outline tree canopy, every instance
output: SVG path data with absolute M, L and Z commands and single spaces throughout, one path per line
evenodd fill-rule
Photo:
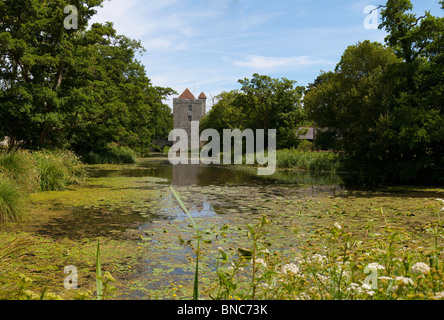
M 0 0 L 0 119 L 0 135 L 10 136 L 13 146 L 18 144 L 30 148 L 57 147 L 71 147 L 79 151 L 97 150 L 112 142 L 132 147 L 139 151 L 146 151 L 154 137 L 165 134 L 172 126 L 171 110 L 161 101 L 174 92 L 171 88 L 160 88 L 152 85 L 142 64 L 136 60 L 136 55 L 145 51 L 139 42 L 117 34 L 111 23 L 87 25 L 89 21 L 96 12 L 94 8 L 101 5 L 104 0 L 78 0 L 74 1 L 54 0 Z M 70 4 L 77 8 L 78 20 L 77 29 L 65 29 L 64 24 L 65 17 L 64 8 Z
M 412 6 L 409 0 L 389 0 L 383 8 L 381 28 L 385 28 L 388 33 L 385 46 L 367 41 L 351 46 L 346 50 L 334 72 L 321 74 L 308 88 L 304 102 L 310 118 L 319 126 L 327 129 L 322 135 L 330 137 L 332 148 L 344 151 L 348 160 L 347 169 L 357 173 L 354 177 L 362 183 L 370 183 L 378 181 L 397 182 L 443 181 L 444 177 L 444 63 L 444 18 L 433 17 L 428 11 L 421 17 L 411 13 Z M 444 10 L 444 1 L 440 2 Z
M 212 108 L 207 116 L 202 120 L 201 129 L 212 128 L 217 130 L 221 133 L 223 129 L 231 129 L 238 128 L 242 130 L 249 128 L 253 130 L 260 129 L 264 129 L 266 133 L 268 129 L 276 129 L 278 137 L 277 142 L 278 148 L 288 148 L 297 145 L 298 132 L 299 126 L 304 122 L 305 118 L 301 103 L 304 88 L 300 86 L 296 86 L 296 81 L 286 79 L 286 78 L 279 79 L 264 75 L 254 74 L 252 79 L 243 78 L 238 81 L 241 85 L 241 89 L 228 92 L 224 92 L 218 96 L 218 101 Z

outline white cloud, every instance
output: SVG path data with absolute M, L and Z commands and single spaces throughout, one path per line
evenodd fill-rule
M 313 59 L 307 56 L 283 57 L 269 57 L 254 55 L 248 55 L 244 61 L 234 61 L 234 64 L 241 67 L 245 67 L 257 69 L 269 69 L 281 67 L 296 67 L 313 65 L 320 64 L 335 64 L 323 59 Z

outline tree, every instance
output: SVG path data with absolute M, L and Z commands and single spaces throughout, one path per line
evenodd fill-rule
M 335 149 L 342 150 L 356 153 L 369 138 L 371 131 L 381 116 L 389 111 L 387 102 L 390 94 L 390 86 L 386 83 L 385 74 L 387 68 L 398 60 L 392 50 L 387 48 L 380 44 L 366 41 L 348 47 L 344 53 L 334 72 L 323 73 L 317 78 L 315 83 L 308 86 L 304 100 L 304 107 L 307 111 L 309 118 L 314 120 L 317 126 L 328 129 L 336 139 Z
M 159 126 L 153 111 L 162 113 L 159 118 L 166 119 L 170 113 L 161 102 L 173 90 L 153 87 L 145 72 L 144 68 L 135 58 L 136 54 L 144 50 L 139 42 L 117 34 L 111 23 L 94 24 L 88 29 L 88 21 L 97 12 L 93 9 L 102 4 L 103 0 L 80 0 L 72 1 L 56 0 L 0 0 L 0 118 L 0 133 L 10 137 L 14 145 L 19 144 L 29 148 L 56 147 L 72 147 L 78 151 L 88 151 L 104 148 L 110 141 L 133 146 L 143 143 L 149 147 L 150 138 L 158 134 Z M 64 29 L 65 16 L 64 8 L 69 5 L 77 7 L 78 17 L 77 29 Z
M 444 34 L 444 17 L 433 17 L 429 11 L 420 16 L 410 13 L 413 7 L 409 0 L 388 0 L 382 11 L 382 23 L 380 28 L 384 28 L 389 33 L 386 39 L 387 44 L 394 49 L 397 55 L 403 61 L 395 65 L 388 76 L 397 79 L 392 102 L 393 112 L 385 124 L 387 141 L 390 141 L 390 149 L 393 157 L 388 169 L 398 173 L 397 178 L 403 180 L 414 180 L 423 179 L 427 181 L 441 181 L 444 176 Z M 440 2 L 444 11 L 444 0 Z
M 444 18 L 433 17 L 429 11 L 419 17 L 408 12 L 413 8 L 409 0 L 389 0 L 383 8 L 381 28 L 385 28 L 388 33 L 386 40 L 388 47 L 366 41 L 348 48 L 334 72 L 324 73 L 307 90 L 304 102 L 311 118 L 320 126 L 328 128 L 337 149 L 345 151 L 348 169 L 359 174 L 354 175 L 361 183 L 390 182 L 442 182 L 444 178 L 444 111 L 443 107 L 444 79 L 444 61 L 443 52 Z M 444 10 L 444 1 L 440 2 Z
M 298 145 L 298 131 L 299 127 L 304 120 L 304 113 L 301 105 L 302 95 L 304 88 L 299 86 L 295 86 L 296 82 L 284 78 L 280 79 L 276 79 L 265 75 L 254 74 L 252 79 L 242 79 L 238 81 L 242 86 L 240 90 L 234 90 L 228 93 L 223 93 L 218 97 L 218 101 L 206 117 L 202 120 L 203 128 L 214 128 L 220 132 L 224 129 L 231 129 L 238 128 L 242 130 L 249 128 L 253 130 L 260 129 L 264 129 L 266 134 L 268 129 L 277 129 L 277 147 L 282 149 Z

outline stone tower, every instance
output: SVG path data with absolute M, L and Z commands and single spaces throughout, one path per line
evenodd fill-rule
M 199 96 L 197 100 L 188 88 L 178 97 L 173 99 L 173 115 L 174 129 L 184 129 L 187 133 L 190 138 L 191 136 L 191 121 L 200 121 L 206 112 L 206 100 L 207 98 L 203 92 Z

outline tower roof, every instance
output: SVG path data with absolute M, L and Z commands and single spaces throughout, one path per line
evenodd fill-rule
M 202 92 L 199 96 L 198 98 L 201 99 L 207 99 L 206 95 Z
M 192 93 L 190 92 L 188 88 L 186 88 L 184 92 L 179 96 L 179 99 L 194 100 L 196 99 Z

